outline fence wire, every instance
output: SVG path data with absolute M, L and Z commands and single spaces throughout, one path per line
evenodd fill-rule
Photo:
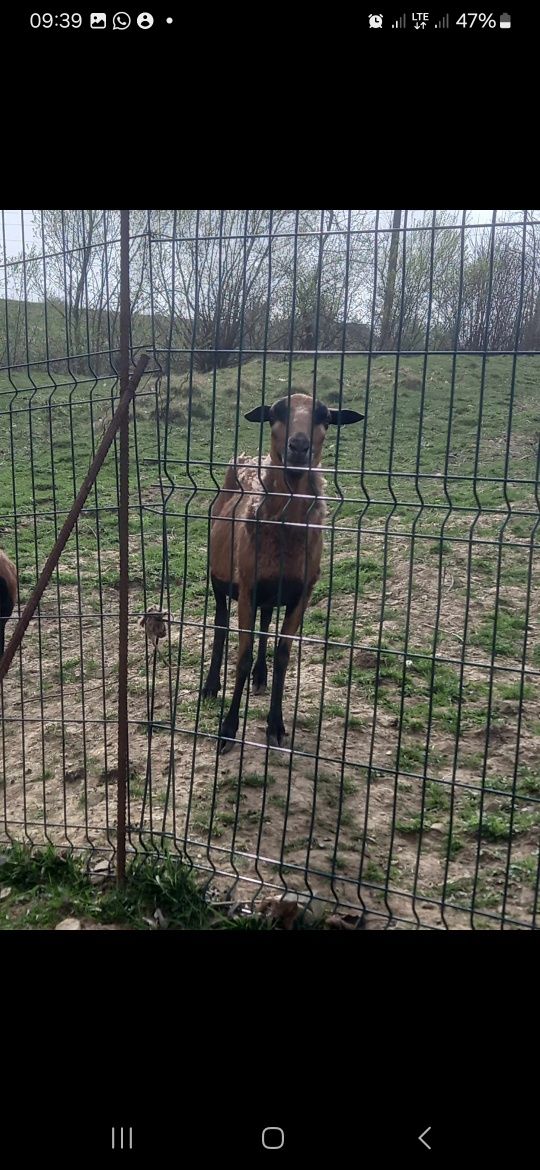
M 209 888 L 256 905 L 269 892 L 295 891 L 323 909 L 364 910 L 375 927 L 536 928 L 539 896 L 540 754 L 538 575 L 540 424 L 539 394 L 540 290 L 537 211 L 139 211 L 130 211 L 131 355 L 150 354 L 148 370 L 136 392 L 130 424 L 127 855 L 172 853 L 202 874 Z M 2 212 L 0 339 L 0 547 L 17 565 L 21 609 L 35 583 L 120 400 L 120 212 L 90 211 Z M 108 857 L 116 855 L 117 730 L 119 595 L 119 441 L 115 441 L 1 690 L 2 837 Z M 328 426 L 320 457 L 325 484 L 301 502 L 278 467 L 278 491 L 269 488 L 270 426 L 246 421 L 245 414 L 298 393 L 335 411 L 352 410 L 364 417 L 357 425 Z M 254 692 L 250 661 L 232 752 L 221 754 L 243 636 L 263 683 L 267 655 L 269 689 L 280 666 L 279 633 L 287 612 L 286 566 L 295 540 L 304 585 L 311 550 L 308 522 L 314 516 L 324 541 L 320 575 L 298 627 L 286 639 L 292 650 L 282 700 L 287 743 L 267 743 L 266 723 L 273 696 Z M 211 509 L 228 494 L 234 502 L 230 523 L 235 542 L 252 527 L 261 618 L 239 627 L 231 582 L 217 616 L 210 569 Z M 225 651 L 218 696 L 204 696 L 215 629 L 224 631 Z M 270 606 L 264 587 L 270 576 L 282 584 Z M 285 414 L 284 449 L 297 424 Z M 255 467 L 245 488 L 245 451 Z M 231 459 L 233 481 L 220 497 Z

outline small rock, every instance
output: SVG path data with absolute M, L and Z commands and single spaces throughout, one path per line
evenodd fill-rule
M 130 929 L 129 927 L 112 924 L 87 923 L 84 927 L 85 930 L 119 930 Z
M 65 772 L 65 780 L 69 783 L 78 781 L 84 777 L 84 768 L 76 768 L 78 769 L 69 770 Z
M 326 918 L 327 908 L 324 903 L 316 900 L 313 900 L 309 906 L 305 909 L 304 914 L 307 922 L 319 922 L 323 925 Z
M 55 930 L 82 930 L 81 922 L 75 918 L 66 918 L 56 925 Z
M 0 889 L 0 900 L 4 900 L 8 898 L 12 891 L 11 887 L 6 886 Z
M 330 929 L 353 930 L 363 929 L 365 926 L 365 914 L 357 915 L 351 913 L 344 915 L 333 915 L 326 919 L 326 924 Z
M 92 868 L 92 873 L 110 873 L 110 862 L 105 859 L 99 859 Z
M 443 823 L 437 822 L 430 825 L 430 830 L 436 832 L 444 832 L 446 827 Z
M 112 876 L 110 864 L 107 860 L 104 859 L 97 862 L 90 872 L 90 883 L 95 886 L 102 885 L 106 883 Z
M 160 929 L 167 929 L 168 922 L 161 911 L 158 906 L 154 913 L 154 918 L 157 924 Z

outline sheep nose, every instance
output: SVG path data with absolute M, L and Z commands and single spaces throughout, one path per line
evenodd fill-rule
M 310 447 L 309 439 L 304 435 L 300 434 L 294 436 L 289 439 L 289 448 L 292 453 L 298 456 L 306 456 Z

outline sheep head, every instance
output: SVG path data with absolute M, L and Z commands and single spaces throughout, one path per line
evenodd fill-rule
M 271 449 L 272 464 L 283 465 L 287 479 L 293 482 L 298 481 L 312 469 L 319 466 L 325 438 L 330 425 L 348 425 L 361 421 L 364 416 L 353 410 L 335 410 L 306 394 L 294 393 L 272 405 L 259 406 L 244 416 L 248 421 L 261 423 L 267 421 L 271 428 Z

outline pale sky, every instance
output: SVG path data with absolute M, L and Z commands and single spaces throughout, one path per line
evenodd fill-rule
M 22 251 L 22 235 L 24 222 L 24 237 L 25 249 L 34 242 L 34 239 L 31 210 L 6 210 L 2 212 L 4 224 L 6 255 L 10 257 L 16 255 Z M 0 219 L 0 248 L 3 252 L 2 223 Z
M 40 236 L 34 237 L 31 210 L 5 210 L 3 213 L 5 228 L 6 253 L 9 259 L 22 251 L 23 227 L 24 223 L 24 235 L 25 249 L 33 243 L 37 243 Z M 490 223 L 493 215 L 493 210 L 474 210 L 469 212 L 470 220 L 474 223 Z M 410 211 L 409 216 L 409 224 L 413 223 L 416 216 L 424 213 L 419 211 Z M 462 211 L 456 211 L 456 224 L 461 222 Z M 522 211 L 509 213 L 514 217 L 523 216 Z M 2 236 L 0 232 L 0 252 L 3 248 Z M 502 218 L 508 214 L 499 212 L 498 216 Z

